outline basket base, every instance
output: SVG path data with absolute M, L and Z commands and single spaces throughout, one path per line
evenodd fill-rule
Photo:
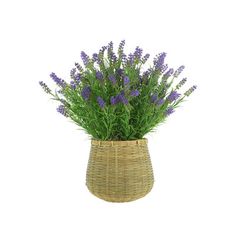
M 111 196 L 112 195 L 100 194 L 92 191 L 92 189 L 91 191 L 87 185 L 87 187 L 90 193 L 98 198 L 108 202 L 118 203 L 122 203 L 134 201 L 144 197 L 152 190 L 153 186 L 151 186 L 149 190 L 144 193 L 138 195 L 126 196 L 119 196 L 115 195 L 115 194 Z

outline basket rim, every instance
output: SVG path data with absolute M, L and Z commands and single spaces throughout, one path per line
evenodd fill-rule
M 91 140 L 91 144 L 94 146 L 128 146 L 143 145 L 147 145 L 148 141 L 147 138 L 145 138 L 134 140 L 99 140 L 92 138 Z

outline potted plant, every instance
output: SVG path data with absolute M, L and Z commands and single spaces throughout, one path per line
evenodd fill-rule
M 143 55 L 143 51 L 140 47 L 136 47 L 135 51 L 127 55 L 124 52 L 124 39 L 119 45 L 117 54 L 115 54 L 112 41 L 90 57 L 82 51 L 81 56 L 84 66 L 76 63 L 70 74 L 70 83 L 62 79 L 52 72 L 50 76 L 59 88 L 54 93 L 43 81 L 39 82 L 44 90 L 60 103 L 57 111 L 72 120 L 86 132 L 91 139 L 91 148 L 87 171 L 86 182 L 88 189 L 96 196 L 107 201 L 116 202 L 125 202 L 135 200 L 144 196 L 151 190 L 154 182 L 153 172 L 149 154 L 147 140 L 144 136 L 155 129 L 158 125 L 166 120 L 168 116 L 174 112 L 181 102 L 195 90 L 196 86 L 190 88 L 182 94 L 178 91 L 186 83 L 186 77 L 177 82 L 179 76 L 185 67 L 181 65 L 176 71 L 165 64 L 166 53 L 160 53 L 154 59 L 152 65 L 146 66 L 150 55 L 148 54 Z

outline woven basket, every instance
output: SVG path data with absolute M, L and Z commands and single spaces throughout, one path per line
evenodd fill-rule
M 100 141 L 92 139 L 91 142 L 91 147 L 89 160 L 87 169 L 86 184 L 90 192 L 99 198 L 112 202 L 126 202 L 135 200 L 145 196 L 152 189 L 154 181 L 153 172 L 147 144 L 147 139 L 143 139 L 126 141 Z

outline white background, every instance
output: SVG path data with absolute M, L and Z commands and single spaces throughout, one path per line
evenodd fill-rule
M 236 41 L 235 26 L 236 18 L 234 1 L 203 0 L 159 1 L 150 0 L 140 1 L 110 1 L 106 0 L 94 1 L 58 1 L 22 1 L 0 0 L 0 101 L 1 105 L 0 126 L 0 236 L 44 236 L 107 235 L 190 236 L 236 236 L 236 196 L 235 107 L 235 69 Z M 166 50 L 168 63 L 175 68 L 183 64 L 187 67 L 183 75 L 189 78 L 185 88 L 197 83 L 198 88 L 188 101 L 171 116 L 167 122 L 159 127 L 156 133 L 147 136 L 156 180 L 155 185 L 151 193 L 144 198 L 134 202 L 121 204 L 108 203 L 96 198 L 89 193 L 85 185 L 85 176 L 90 146 L 89 138 L 74 125 L 55 111 L 57 104 L 42 91 L 38 84 L 38 80 L 43 80 L 53 87 L 49 74 L 53 71 L 65 79 L 69 77 L 69 72 L 76 61 L 80 61 L 80 51 L 93 52 L 111 40 L 117 45 L 122 39 L 126 39 L 128 50 L 132 51 L 137 44 L 153 55 Z

